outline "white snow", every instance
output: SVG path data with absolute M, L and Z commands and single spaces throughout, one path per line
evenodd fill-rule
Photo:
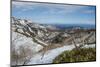
M 22 35 L 15 32 L 12 32 L 12 45 L 15 45 L 17 50 L 19 47 L 19 46 L 23 45 L 27 45 L 32 47 L 33 51 L 36 52 L 43 48 L 43 47 L 38 44 L 34 42 L 33 42 L 31 38 L 28 38 Z
M 92 48 L 97 46 L 94 44 L 90 44 L 92 45 L 86 45 L 82 48 L 90 48 L 91 47 Z
M 45 53 L 44 57 L 42 58 L 42 53 L 37 54 L 31 59 L 31 62 L 27 64 L 44 64 L 44 63 L 52 63 L 53 59 L 57 56 L 62 53 L 62 52 L 66 50 L 70 50 L 74 48 L 74 46 L 64 46 L 60 48 L 56 48 L 56 49 L 50 50 Z M 41 59 L 42 58 L 42 59 Z
M 46 64 L 46 63 L 52 63 L 54 58 L 55 59 L 55 57 L 57 57 L 58 55 L 61 54 L 63 51 L 66 51 L 66 50 L 72 50 L 74 48 L 75 48 L 74 45 L 70 45 L 70 46 L 63 46 L 64 47 L 56 48 L 56 49 L 52 49 L 52 50 L 47 51 L 44 55 L 43 58 L 42 58 L 42 53 L 37 54 L 31 59 L 31 62 L 28 63 L 28 66 L 29 64 Z M 93 44 L 88 46 L 86 45 L 85 47 L 94 47 L 95 46 L 95 44 Z M 42 59 L 41 59 L 42 58 Z
M 42 53 L 39 53 L 33 56 L 33 58 L 31 59 L 31 61 L 28 63 L 28 66 L 29 64 L 45 64 L 45 63 L 52 63 L 54 58 L 55 59 L 55 57 L 56 57 L 61 54 L 63 51 L 66 51 L 66 50 L 71 50 L 76 47 L 74 45 L 67 45 L 67 46 L 63 46 L 64 47 L 56 48 L 56 49 L 48 50 L 44 55 L 43 58 L 42 58 Z M 31 38 L 26 38 L 27 37 L 21 36 L 22 37 L 15 41 L 16 48 L 21 45 L 25 45 L 26 44 L 26 45 L 29 45 L 32 46 L 33 50 L 36 52 L 42 48 L 42 47 L 36 43 L 35 43 L 31 40 Z M 85 45 L 83 48 L 95 47 L 95 44 L 91 44 L 91 45 Z M 14 35 L 12 38 L 12 41 L 14 39 L 14 36 L 16 37 L 17 36 L 17 33 L 14 32 L 11 34 Z M 19 41 L 17 42 L 17 41 Z M 15 35 L 16 35 L 16 36 Z M 38 40 L 39 41 L 39 40 Z M 42 58 L 42 59 L 41 59 Z

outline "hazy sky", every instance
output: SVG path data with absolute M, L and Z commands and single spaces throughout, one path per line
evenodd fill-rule
M 83 6 L 73 5 L 69 5 L 53 4 L 39 3 L 25 2 L 12 2 L 12 16 L 19 18 L 24 19 L 32 20 L 34 22 L 48 24 L 48 23 L 51 24 L 95 24 L 95 8 L 96 10 L 95 6 Z

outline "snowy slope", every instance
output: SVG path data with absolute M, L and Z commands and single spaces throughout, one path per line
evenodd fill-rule
M 13 40 L 12 45 L 15 45 L 16 47 L 16 49 L 20 47 L 19 46 L 24 45 L 28 46 L 27 45 L 32 47 L 30 48 L 32 48 L 34 52 L 36 52 L 42 48 L 43 47 L 38 44 L 34 42 L 33 42 L 31 38 L 28 38 L 18 33 L 14 32 L 12 32 L 12 42 Z
M 33 57 L 28 64 L 39 64 L 52 63 L 53 59 L 55 59 L 55 57 L 56 57 L 64 51 L 69 50 L 71 50 L 76 47 L 73 45 L 72 44 L 72 40 L 71 40 L 72 38 L 69 34 L 64 31 L 65 32 L 57 31 L 53 31 L 50 29 L 56 29 L 55 27 L 51 26 L 45 26 L 40 24 L 34 23 L 30 21 L 22 19 L 18 19 L 13 17 L 12 20 L 12 43 L 13 41 L 12 46 L 13 44 L 16 45 L 16 49 L 17 48 L 21 45 L 26 45 L 31 46 L 31 47 L 35 53 Z M 64 46 L 53 49 L 46 51 L 46 52 L 43 57 L 43 53 L 41 52 L 38 53 L 38 51 L 42 49 L 42 48 L 50 44 L 55 43 L 56 43 L 57 40 L 59 43 L 59 40 L 62 41 L 65 39 L 66 38 L 65 42 L 66 41 L 67 41 L 66 44 L 68 46 Z M 91 45 L 85 45 L 83 48 L 95 47 L 95 44 Z M 82 33 L 82 36 L 86 38 L 88 36 L 86 35 L 91 35 L 86 33 Z M 92 42 L 93 41 L 94 43 L 95 39 L 93 39 L 95 36 L 94 34 L 90 41 Z M 77 41 L 81 42 L 79 38 L 79 41 L 77 37 L 76 41 L 77 40 L 76 42 L 79 42 Z M 17 41 L 16 39 L 17 36 Z M 77 36 L 76 34 L 75 36 Z M 60 36 L 60 40 L 59 38 Z M 45 46 L 43 46 L 44 44 Z
M 61 54 L 63 51 L 66 51 L 66 50 L 72 50 L 74 48 L 75 48 L 74 45 L 64 46 L 59 48 L 56 48 L 57 49 L 50 50 L 46 52 L 43 58 L 42 58 L 42 53 L 37 54 L 31 59 L 31 61 L 28 63 L 28 66 L 29 64 L 46 64 L 46 63 L 52 63 L 54 58 L 55 59 L 55 57 L 56 57 Z M 89 47 L 95 47 L 95 44 L 88 45 L 88 46 L 86 45 L 86 46 L 84 46 L 85 48 L 89 48 Z M 42 59 L 41 58 L 42 58 Z

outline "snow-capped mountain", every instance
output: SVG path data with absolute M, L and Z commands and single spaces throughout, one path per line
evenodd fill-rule
M 17 18 L 12 17 L 12 29 L 13 31 L 21 34 L 27 37 L 30 37 L 33 38 L 34 41 L 36 40 L 37 41 L 37 40 L 44 41 L 44 42 L 51 43 L 52 41 L 55 41 L 53 39 L 55 39 L 55 37 L 56 37 L 61 34 L 63 36 L 63 34 L 65 35 L 64 33 L 61 33 L 62 32 L 56 31 L 56 29 L 58 30 L 57 28 L 55 28 L 56 27 L 50 26 L 50 25 L 45 26 L 45 25 L 38 24 L 33 22 L 32 21 L 24 20 L 24 19 L 17 19 Z M 34 38 L 33 38 L 34 37 Z M 42 46 L 43 46 L 43 45 Z
M 80 27 L 76 27 L 72 29 L 68 30 L 67 29 L 63 31 L 62 31 L 57 28 L 56 27 L 56 26 L 51 25 L 47 24 L 49 25 L 35 23 L 35 22 L 24 19 L 18 19 L 14 17 L 12 17 L 12 31 L 20 34 L 24 36 L 32 39 L 32 41 L 37 43 L 44 47 L 49 44 L 52 43 L 58 43 L 64 41 L 65 38 L 71 38 L 72 34 L 76 36 L 74 37 L 78 37 L 80 32 L 80 35 L 84 37 L 86 35 L 88 35 L 89 30 L 80 29 Z M 90 31 L 91 33 L 93 32 L 91 31 Z M 93 34 L 95 33 L 94 31 Z
M 16 46 L 15 47 L 15 49 L 17 49 L 22 45 L 26 46 L 26 45 L 31 47 L 31 48 L 34 53 L 35 57 L 33 55 L 33 58 L 32 58 L 30 63 L 28 64 L 42 64 L 43 62 L 46 63 L 52 63 L 52 61 L 59 53 L 60 55 L 60 51 L 62 52 L 66 50 L 71 50 L 71 49 L 83 46 L 86 44 L 88 48 L 88 44 L 94 44 L 95 46 L 95 40 L 96 42 L 95 35 L 95 30 L 89 29 L 91 30 L 86 29 L 82 29 L 79 27 L 72 28 L 64 30 L 61 30 L 54 25 L 40 24 L 34 22 L 29 20 L 24 19 L 20 19 L 13 17 L 10 19 L 12 20 L 11 24 L 12 39 L 11 37 L 12 45 Z M 45 60 L 47 55 L 48 58 L 49 56 L 48 61 L 48 62 Z M 41 58 L 42 57 L 44 56 L 44 58 L 42 61 Z M 48 53 L 45 53 L 46 51 Z M 21 62 L 20 64 L 22 65 Z M 43 55 L 45 54 L 45 56 Z M 13 62 L 12 64 L 14 64 Z M 38 61 L 40 62 L 37 62 Z

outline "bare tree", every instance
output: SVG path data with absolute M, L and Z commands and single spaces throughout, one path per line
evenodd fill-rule
M 33 56 L 33 51 L 31 47 L 30 46 L 22 45 L 19 47 L 19 55 L 20 59 L 19 57 L 19 62 L 23 65 L 28 64 L 26 63 L 30 62 L 30 60 Z
M 11 38 L 11 64 L 13 65 L 17 65 L 18 63 L 18 58 L 19 58 L 18 54 L 18 50 L 16 46 L 16 42 L 18 42 L 18 40 L 20 37 L 20 35 L 16 35 L 16 36 Z M 13 34 L 13 33 L 12 32 L 12 34 Z
M 11 65 L 17 65 L 18 64 L 18 60 L 19 56 L 18 55 L 18 51 L 15 47 L 14 45 L 10 48 L 12 48 L 11 51 Z
M 30 59 L 33 57 L 34 53 L 33 55 L 33 51 L 32 47 L 26 44 L 25 43 L 20 45 L 21 46 L 17 46 L 16 43 L 20 41 L 18 39 L 22 37 L 19 35 L 18 35 L 12 40 L 11 49 L 11 64 L 14 65 L 24 65 L 28 63 L 29 61 L 30 63 Z
M 14 62 L 14 65 L 24 65 L 28 63 L 29 61 L 30 63 L 30 60 L 33 56 L 33 52 L 31 48 L 28 46 L 24 46 L 22 45 L 18 48 L 20 49 L 14 50 L 12 50 L 12 54 L 11 59 L 12 57 L 12 62 Z

